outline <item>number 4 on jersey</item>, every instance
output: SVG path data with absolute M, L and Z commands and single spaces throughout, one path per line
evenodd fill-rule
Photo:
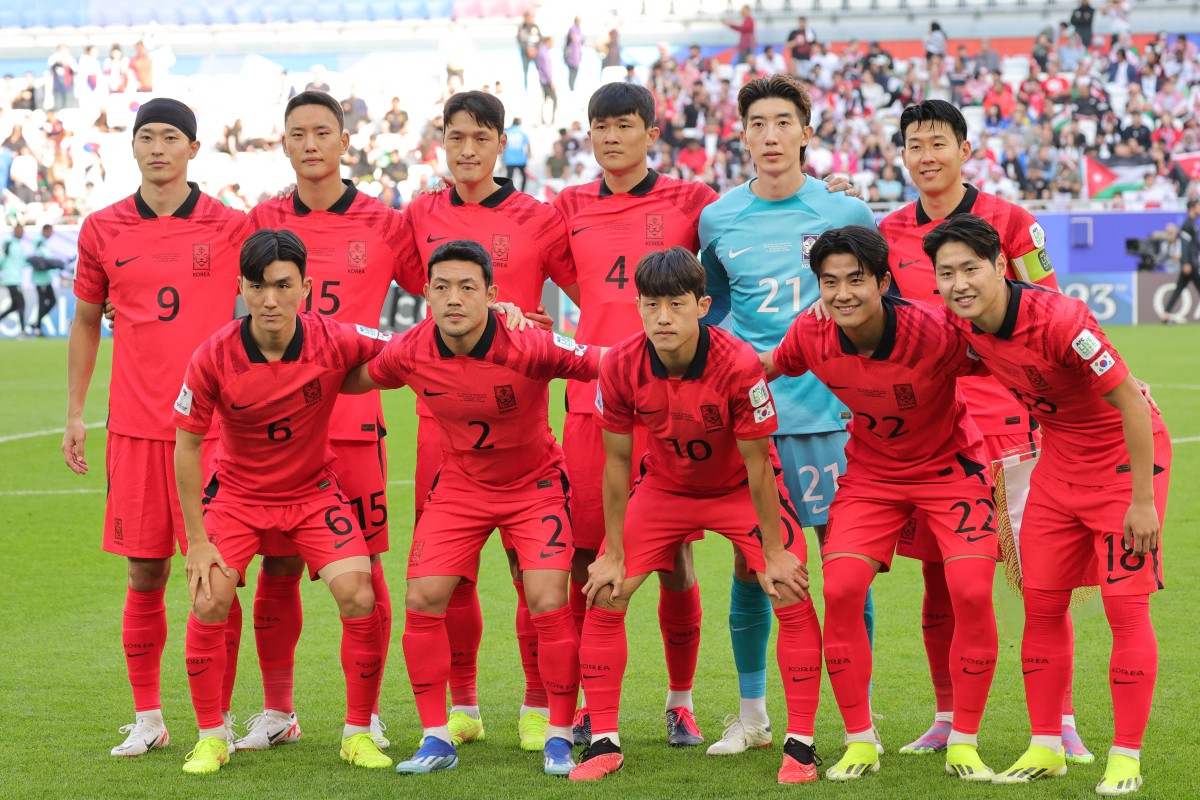
M 623 289 L 625 284 L 631 279 L 626 277 L 626 258 L 623 254 L 616 261 L 605 278 L 605 282 L 612 283 L 616 283 L 619 289 Z

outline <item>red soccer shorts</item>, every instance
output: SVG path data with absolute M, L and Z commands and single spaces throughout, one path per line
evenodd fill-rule
M 173 557 L 178 542 L 179 552 L 187 553 L 186 535 L 176 487 L 174 463 L 175 441 L 139 439 L 109 432 L 107 437 L 106 466 L 108 489 L 102 550 L 130 558 L 162 559 Z M 202 473 L 205 483 L 211 474 L 212 464 L 218 438 L 204 439 L 201 450 Z
M 568 507 L 569 487 L 562 464 L 553 464 L 523 488 L 489 492 L 452 470 L 442 469 L 436 487 L 428 498 L 415 532 L 409 559 L 407 579 L 454 574 L 472 582 L 477 582 L 479 554 L 493 530 L 500 527 L 505 548 L 516 549 L 521 570 L 547 569 L 569 571 L 574 552 L 571 511 Z
M 1123 527 L 1131 496 L 1129 484 L 1104 487 L 1077 484 L 1062 480 L 1036 467 L 1032 474 L 1020 532 L 1021 571 L 1024 586 L 1045 590 L 1069 590 L 1081 586 L 1099 586 L 1104 596 L 1145 595 L 1163 588 L 1162 547 L 1147 556 L 1132 556 L 1123 547 Z M 1160 527 L 1164 518 L 1168 493 L 1171 459 L 1169 432 L 1161 430 L 1155 433 L 1155 501 Z
M 910 521 L 906 522 L 895 550 L 896 555 L 928 562 L 943 562 L 944 560 L 936 538 L 930 530 L 922 514 L 917 514 Z M 1029 432 L 987 436 L 983 437 L 984 456 L 990 462 L 1000 460 L 1007 455 L 1020 451 L 1029 451 L 1040 446 L 1041 438 L 1040 428 Z M 997 559 L 1001 558 L 997 541 Z
M 330 450 L 335 457 L 330 469 L 336 476 L 340 492 L 348 500 L 358 526 L 363 532 L 369 554 L 373 556 L 388 551 L 387 461 L 383 438 L 376 441 L 335 441 L 330 443 Z M 265 556 L 299 556 L 297 546 L 283 533 L 264 533 L 258 553 Z
M 676 550 L 683 542 L 694 540 L 697 527 L 721 533 L 743 552 L 750 570 L 761 572 L 765 566 L 758 520 L 748 488 L 744 486 L 726 494 L 697 496 L 678 494 L 639 483 L 631 495 L 627 509 L 624 542 L 626 576 L 633 577 L 656 571 L 669 571 L 673 569 Z M 803 562 L 807 560 L 806 544 L 801 524 L 780 477 L 777 482 L 781 507 L 781 533 L 785 547 Z
M 914 527 L 910 518 L 919 515 L 924 519 L 934 537 L 943 560 L 958 556 L 983 556 L 996 559 L 998 554 L 996 516 L 991 483 L 981 480 L 985 473 L 943 482 L 896 482 L 860 477 L 851 469 L 841 480 L 830 513 L 824 548 L 824 554 L 848 553 L 866 556 L 880 562 L 884 572 L 889 569 L 898 541 Z
M 419 415 L 418 422 L 416 459 L 414 478 L 414 507 L 418 517 L 422 511 L 442 463 L 443 455 L 441 445 L 440 428 L 432 416 Z
M 316 580 L 321 569 L 338 561 L 356 556 L 368 556 L 367 547 L 357 523 L 354 509 L 344 498 L 336 494 L 328 494 L 281 506 L 257 506 L 234 502 L 223 502 L 218 494 L 206 507 L 204 522 L 208 539 L 217 547 L 228 567 L 239 571 L 239 585 L 244 585 L 245 571 L 266 536 L 284 537 L 308 565 L 311 579 Z

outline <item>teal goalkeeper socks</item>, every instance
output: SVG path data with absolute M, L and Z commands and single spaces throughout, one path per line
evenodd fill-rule
M 864 607 L 864 621 L 870 645 L 873 651 L 875 623 L 875 616 L 872 590 L 868 586 Z
M 757 582 L 743 582 L 734 577 L 732 581 L 729 620 L 731 643 L 738 676 L 740 696 L 744 698 L 760 698 L 766 695 L 766 675 L 767 647 L 771 629 L 772 611 L 770 600 Z

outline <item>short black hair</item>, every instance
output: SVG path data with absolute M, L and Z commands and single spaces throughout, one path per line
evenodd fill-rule
M 811 249 L 809 257 L 810 267 L 817 277 L 821 278 L 823 262 L 830 256 L 837 254 L 849 254 L 855 257 L 862 271 L 871 275 L 881 284 L 889 272 L 889 248 L 886 240 L 876 229 L 857 225 L 849 225 L 842 227 L 828 230 L 821 234 Z
M 504 132 L 505 109 L 503 103 L 494 95 L 480 91 L 457 92 L 447 100 L 443 108 L 443 129 L 448 128 L 452 117 L 461 110 L 467 112 L 476 123 L 485 128 L 494 130 L 499 134 Z
M 325 107 L 330 110 L 337 119 L 339 132 L 344 131 L 344 113 L 341 104 L 333 96 L 326 92 L 315 90 L 305 90 L 292 97 L 286 105 L 284 118 L 285 122 L 295 108 L 308 105 L 317 105 Z
M 691 294 L 698 299 L 705 295 L 706 285 L 706 271 L 691 251 L 681 246 L 675 246 L 667 249 L 649 252 L 640 259 L 635 269 L 634 280 L 639 297 L 655 298 L 674 297 Z
M 901 115 L 900 126 L 902 141 L 906 140 L 908 128 L 915 123 L 919 126 L 943 123 L 950 127 L 959 145 L 967 139 L 968 132 L 965 118 L 959 109 L 951 103 L 940 99 L 931 99 L 906 107 Z
M 744 123 L 751 105 L 760 100 L 771 98 L 780 98 L 793 104 L 796 108 L 797 114 L 805 126 L 811 121 L 812 102 L 809 94 L 803 83 L 790 75 L 776 74 L 769 77 L 758 78 L 748 82 L 739 90 L 737 100 L 739 117 Z
M 653 128 L 655 119 L 655 104 L 653 96 L 645 87 L 631 83 L 616 82 L 603 85 L 592 94 L 588 106 L 588 117 L 589 123 L 599 120 L 631 114 L 635 114 L 642 118 L 647 129 Z
M 946 244 L 956 242 L 966 245 L 978 256 L 995 264 L 1001 252 L 1000 236 L 995 228 L 983 218 L 973 214 L 957 214 L 936 227 L 923 238 L 923 250 L 936 267 L 936 253 Z
M 450 240 L 436 248 L 430 257 L 427 268 L 427 280 L 432 280 L 433 267 L 437 264 L 448 261 L 460 261 L 478 264 L 483 273 L 485 287 L 491 287 L 494 274 L 491 256 L 484 247 L 474 240 L 464 239 Z
M 262 282 L 266 267 L 278 260 L 296 264 L 302 279 L 306 274 L 307 251 L 304 244 L 296 234 L 286 229 L 276 230 L 265 228 L 257 231 L 248 237 L 242 247 L 239 260 L 240 274 L 244 279 L 255 282 Z

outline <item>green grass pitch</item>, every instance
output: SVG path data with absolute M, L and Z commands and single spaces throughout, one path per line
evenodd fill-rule
M 874 585 L 878 618 L 874 702 L 887 750 L 881 772 L 844 787 L 823 781 L 814 786 L 785 788 L 775 784 L 785 715 L 777 673 L 771 677 L 769 705 L 777 736 L 775 747 L 740 757 L 710 758 L 699 748 L 680 752 L 665 746 L 663 714 L 666 681 L 656 617 L 653 580 L 636 597 L 630 612 L 630 658 L 622 714 L 626 769 L 599 785 L 576 786 L 541 775 L 540 755 L 517 750 L 515 724 L 524 685 L 513 633 L 514 598 L 502 552 L 494 536 L 485 551 L 480 586 L 486 623 L 480 659 L 480 696 L 488 740 L 461 748 L 459 769 L 435 776 L 402 778 L 391 772 L 350 769 L 337 756 L 344 696 L 338 658 L 339 627 L 334 604 L 320 582 L 303 586 L 306 625 L 297 656 L 296 706 L 305 735 L 300 742 L 271 751 L 236 754 L 228 767 L 210 779 L 184 776 L 179 769 L 195 737 L 182 654 L 187 601 L 179 559 L 168 592 L 170 636 L 163 665 L 164 713 L 173 738 L 170 747 L 138 759 L 112 759 L 107 751 L 122 740 L 116 729 L 134 718 L 118 636 L 125 581 L 125 561 L 99 551 L 104 499 L 104 428 L 90 429 L 87 452 L 93 472 L 82 479 L 65 468 L 59 450 L 65 395 L 65 341 L 0 341 L 0 502 L 4 556 L 0 567 L 0 798 L 384 797 L 714 797 L 776 796 L 914 798 L 941 797 L 1089 797 L 1100 776 L 1113 725 L 1105 673 L 1110 637 L 1098 602 L 1077 614 L 1076 708 L 1081 733 L 1099 760 L 1060 779 L 1022 788 L 963 785 L 944 774 L 941 757 L 900 756 L 895 750 L 924 730 L 932 715 L 932 696 L 919 634 L 920 579 L 917 564 L 903 559 Z M 1115 342 L 1138 376 L 1150 382 L 1176 442 L 1165 551 L 1166 590 L 1151 605 L 1160 645 L 1160 675 L 1143 756 L 1144 798 L 1200 797 L 1195 765 L 1200 652 L 1193 642 L 1200 543 L 1196 534 L 1200 500 L 1192 490 L 1200 478 L 1200 327 L 1142 327 L 1111 330 Z M 697 719 L 710 742 L 721 736 L 723 715 L 737 710 L 736 682 L 726 624 L 732 546 L 712 535 L 695 549 L 706 614 L 695 695 Z M 1029 734 L 1019 670 L 1020 605 L 1005 588 L 997 588 L 1001 643 L 999 669 L 981 735 L 981 753 L 992 768 L 1003 769 L 1022 752 Z M 397 609 L 402 609 L 404 567 L 412 520 L 411 483 L 415 429 L 411 394 L 402 390 L 385 395 L 392 482 L 390 489 L 392 551 L 384 558 Z M 394 757 L 411 754 L 420 730 L 399 647 L 403 616 L 398 612 L 382 703 Z M 261 707 L 261 691 L 250 624 L 246 623 L 233 708 L 242 720 Z M 841 722 L 826 681 L 817 727 L 818 751 L 830 765 L 841 752 Z M 105 341 L 85 420 L 104 420 L 111 340 Z M 820 570 L 814 568 L 814 594 L 820 607 Z M 242 592 L 247 621 L 254 586 Z

